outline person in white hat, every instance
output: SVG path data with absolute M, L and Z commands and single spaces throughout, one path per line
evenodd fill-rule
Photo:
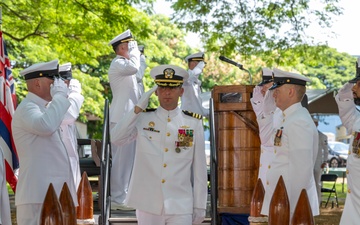
M 204 52 L 197 52 L 199 53 L 192 54 L 186 57 L 185 60 L 188 64 L 188 68 L 189 78 L 185 80 L 183 86 L 184 90 L 184 94 L 181 98 L 181 109 L 187 110 L 196 113 L 200 114 L 206 117 L 210 116 L 209 115 L 209 110 L 202 106 L 201 91 L 201 82 L 199 78 L 205 66 L 204 58 L 205 56 Z
M 328 155 L 329 151 L 328 140 L 327 136 L 319 130 L 318 131 L 319 140 L 318 145 L 318 150 L 316 159 L 314 167 L 314 174 L 315 182 L 317 190 L 319 205 L 321 206 L 322 199 L 321 190 L 322 185 L 321 182 L 321 177 L 323 169 L 328 166 L 327 163 Z M 313 117 L 313 120 L 316 126 L 317 128 L 318 126 L 319 122 L 317 118 Z
M 28 88 L 28 93 L 18 106 L 13 116 L 12 123 L 12 132 L 19 159 L 20 167 L 18 181 L 15 194 L 15 200 L 17 219 L 17 225 L 38 225 L 43 202 L 50 183 L 52 183 L 58 197 L 65 182 L 66 182 L 72 195 L 75 206 L 77 206 L 77 199 L 75 183 L 72 175 L 69 157 L 66 149 L 61 139 L 60 128 L 61 123 L 71 104 L 68 98 L 68 93 L 69 89 L 63 80 L 59 79 L 59 67 L 58 60 L 54 60 L 49 62 L 35 64 L 21 71 L 20 75 L 24 77 Z
M 11 219 L 11 214 L 9 196 L 7 187 L 5 163 L 5 159 L 4 155 L 3 150 L 0 145 L 0 197 L 0 224 L 3 225 L 10 225 L 12 224 Z
M 144 64 L 145 60 L 140 61 L 140 52 L 137 43 L 134 39 L 130 30 L 125 31 L 110 41 L 109 45 L 111 45 L 117 56 L 111 62 L 108 72 L 109 80 L 113 98 L 111 102 L 110 111 L 110 127 L 114 126 L 120 119 L 136 105 L 140 96 L 140 92 L 137 79 L 137 73 L 142 73 L 142 78 L 145 69 Z M 112 159 L 111 176 L 110 178 L 112 202 L 111 207 L 113 209 L 128 210 L 134 210 L 123 205 L 128 191 L 128 187 L 131 175 L 131 170 L 133 165 L 135 142 L 131 142 L 121 146 L 113 145 L 111 146 L 112 152 Z
M 351 134 L 349 154 L 347 161 L 347 179 L 348 191 L 346 197 L 344 209 L 340 221 L 340 225 L 352 225 L 359 224 L 360 218 L 360 179 L 358 178 L 360 173 L 360 113 L 357 108 L 360 104 L 360 56 L 356 63 L 356 72 L 355 77 L 343 86 L 335 97 L 339 111 L 339 115 L 343 125 L 345 126 L 348 134 Z
M 288 195 L 290 206 L 290 222 L 292 217 L 299 197 L 302 189 L 305 189 L 309 198 L 311 208 L 314 216 L 319 215 L 319 205 L 313 171 L 318 149 L 318 133 L 309 111 L 300 104 L 306 92 L 306 83 L 312 80 L 299 74 L 283 71 L 275 68 L 273 69 L 274 77 L 274 83 L 268 90 L 272 90 L 276 105 L 282 112 L 280 124 L 274 123 L 273 143 L 274 147 L 273 155 L 275 155 L 270 165 L 266 175 L 265 196 L 261 213 L 265 215 L 269 215 L 269 207 L 271 199 L 280 176 L 283 177 Z
M 155 80 L 156 85 L 143 95 L 135 107 L 111 130 L 112 142 L 119 145 L 135 139 L 137 144 L 135 154 L 135 160 L 128 194 L 126 200 L 127 205 L 136 209 L 136 214 L 139 225 L 155 225 L 178 224 L 184 225 L 199 224 L 204 221 L 207 197 L 207 173 L 204 138 L 204 133 L 201 115 L 182 110 L 178 106 L 178 101 L 184 91 L 182 87 L 183 82 L 188 76 L 186 70 L 180 67 L 172 65 L 161 65 L 152 69 L 150 74 Z M 161 105 L 156 110 L 146 110 L 149 99 L 154 91 Z
M 61 135 L 63 142 L 67 149 L 71 164 L 72 172 L 75 184 L 77 190 L 79 185 L 81 178 L 79 158 L 77 147 L 78 147 L 77 140 L 77 129 L 75 123 L 79 115 L 81 106 L 82 106 L 84 99 L 83 95 L 81 93 L 81 84 L 77 79 L 73 79 L 72 74 L 71 63 L 66 63 L 59 66 L 59 74 L 61 78 L 65 81 L 69 88 L 69 93 L 68 98 L 71 104 L 61 124 Z
M 253 92 L 253 96 L 250 100 L 251 104 L 256 116 L 259 129 L 259 133 L 261 144 L 260 164 L 259 169 L 258 178 L 260 178 L 262 182 L 264 187 L 266 186 L 266 174 L 268 170 L 269 166 L 271 162 L 274 157 L 273 134 L 274 121 L 279 121 L 279 119 L 274 119 L 280 117 L 281 111 L 276 108 L 274 97 L 272 95 L 271 91 L 267 90 L 273 85 L 273 72 L 271 69 L 264 67 L 266 68 L 262 68 L 262 80 L 259 84 L 254 87 Z

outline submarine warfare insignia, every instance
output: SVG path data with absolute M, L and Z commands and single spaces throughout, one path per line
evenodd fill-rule
M 175 151 L 178 153 L 182 152 L 181 151 L 181 149 L 185 150 L 189 147 L 192 147 L 193 145 L 193 140 L 194 130 L 192 129 L 186 129 L 189 127 L 185 126 L 179 129 L 178 130 L 178 141 L 175 141 L 175 147 L 176 145 Z

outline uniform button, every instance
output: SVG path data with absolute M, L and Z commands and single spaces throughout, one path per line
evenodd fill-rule
M 276 154 L 276 150 L 274 150 L 274 154 Z
M 346 173 L 347 174 L 349 174 L 349 170 L 347 168 Z
M 165 179 L 161 179 L 163 180 L 160 182 L 165 183 Z
M 165 163 L 164 162 L 163 167 L 167 167 L 167 164 Z
M 351 193 L 351 191 L 348 187 L 348 193 Z
M 168 152 L 168 148 L 165 148 L 164 151 L 167 152 Z
M 269 184 L 268 180 L 266 184 L 269 185 Z
M 348 155 L 352 154 L 351 153 L 350 149 L 348 152 Z
M 171 119 L 169 118 L 166 120 L 169 122 L 171 122 Z
M 272 168 L 271 167 L 271 165 L 268 165 L 268 169 Z
M 166 135 L 169 136 L 171 135 L 168 131 Z
M 151 135 L 149 138 L 150 139 L 152 139 Z

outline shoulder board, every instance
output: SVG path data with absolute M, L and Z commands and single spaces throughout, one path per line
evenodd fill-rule
M 144 112 L 151 112 L 156 111 L 156 108 L 146 108 L 146 109 L 142 111 Z
M 184 114 L 198 119 L 202 119 L 203 116 L 199 114 L 195 113 L 185 110 L 183 110 L 183 112 Z

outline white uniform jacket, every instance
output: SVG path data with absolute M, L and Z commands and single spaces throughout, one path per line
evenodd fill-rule
M 110 65 L 108 73 L 109 81 L 113 97 L 110 108 L 110 122 L 117 122 L 128 112 L 133 109 L 137 102 L 139 98 L 139 93 L 136 75 L 139 69 L 140 65 L 140 55 L 132 54 L 129 60 L 121 56 L 117 55 L 112 61 Z
M 6 175 L 5 164 L 5 160 L 1 146 L 0 147 L 0 224 L 3 225 L 10 225 L 12 224 L 11 219 L 11 215 L 9 197 L 7 188 Z
M 254 111 L 256 115 L 259 129 L 259 135 L 261 143 L 260 165 L 259 169 L 258 178 L 260 178 L 264 187 L 266 187 L 266 174 L 270 167 L 270 165 L 275 156 L 274 151 L 274 128 L 278 122 L 281 115 L 281 110 L 277 108 L 274 112 L 268 115 L 264 115 L 263 110 L 262 110 L 264 102 L 260 101 L 255 102 L 251 98 L 251 103 Z
M 71 104 L 61 124 L 61 136 L 64 143 L 66 147 L 70 160 L 75 184 L 77 189 L 79 185 L 81 178 L 78 150 L 77 149 L 77 132 L 75 123 L 79 115 L 80 109 L 85 98 L 79 93 L 75 92 L 71 92 L 68 98 Z
M 202 104 L 202 100 L 200 95 L 201 93 L 201 82 L 198 78 L 201 73 L 196 73 L 192 71 L 194 70 L 188 70 L 189 75 L 188 79 L 184 81 L 183 88 L 184 88 L 184 92 L 181 98 L 181 109 L 193 112 L 204 116 L 207 117 L 209 116 L 209 110 L 203 107 Z
M 207 193 L 207 173 L 204 140 L 204 134 L 202 120 L 186 115 L 178 108 L 168 111 L 160 107 L 155 111 L 136 114 L 132 111 L 111 130 L 112 140 L 118 145 L 125 143 L 135 138 L 137 143 L 135 155 L 135 160 L 128 194 L 125 202 L 128 206 L 151 213 L 160 215 L 163 209 L 166 215 L 173 214 L 193 214 L 193 208 L 206 209 Z M 189 147 L 182 146 L 188 139 Z M 186 132 L 187 136 L 183 136 Z
M 20 103 L 15 112 L 12 121 L 12 131 L 19 158 L 19 175 L 15 197 L 15 205 L 30 204 L 42 204 L 50 183 L 52 183 L 57 195 L 60 195 L 64 182 L 66 182 L 73 197 L 74 204 L 77 205 L 77 200 L 76 189 L 73 178 L 68 154 L 61 138 L 60 129 L 60 125 L 70 105 L 69 100 L 63 96 L 55 95 L 52 100 L 51 104 L 34 94 L 29 92 L 24 100 Z
M 275 156 L 267 173 L 267 179 L 265 189 L 265 195 L 261 213 L 268 216 L 270 202 L 280 176 L 283 176 L 290 204 L 290 213 L 292 217 L 296 205 L 302 189 L 306 189 L 312 210 L 314 216 L 319 215 L 319 206 L 313 171 L 318 149 L 318 133 L 315 125 L 307 109 L 301 106 L 301 103 L 295 103 L 284 111 L 282 121 L 277 129 L 282 131 L 280 142 L 278 147 L 274 142 L 274 152 Z M 275 133 L 273 137 L 275 138 Z
M 137 85 L 138 83 L 139 96 L 141 97 L 144 92 L 144 86 L 143 79 L 146 68 L 147 68 L 145 55 L 142 54 L 140 57 L 140 66 L 138 72 L 136 73 Z
M 360 220 L 360 181 L 359 177 L 360 173 L 360 159 L 357 155 L 352 152 L 352 146 L 354 138 L 354 135 L 352 135 L 350 142 L 349 148 L 349 155 L 347 161 L 347 182 L 348 192 L 346 196 L 345 204 L 343 212 L 340 221 L 340 225 L 358 225 Z M 346 128 L 348 133 L 350 134 L 354 134 L 354 132 L 360 132 L 360 113 L 357 109 L 353 101 L 351 100 L 340 101 L 338 96 L 336 96 L 335 99 L 337 103 L 339 111 L 339 115 L 343 124 Z

